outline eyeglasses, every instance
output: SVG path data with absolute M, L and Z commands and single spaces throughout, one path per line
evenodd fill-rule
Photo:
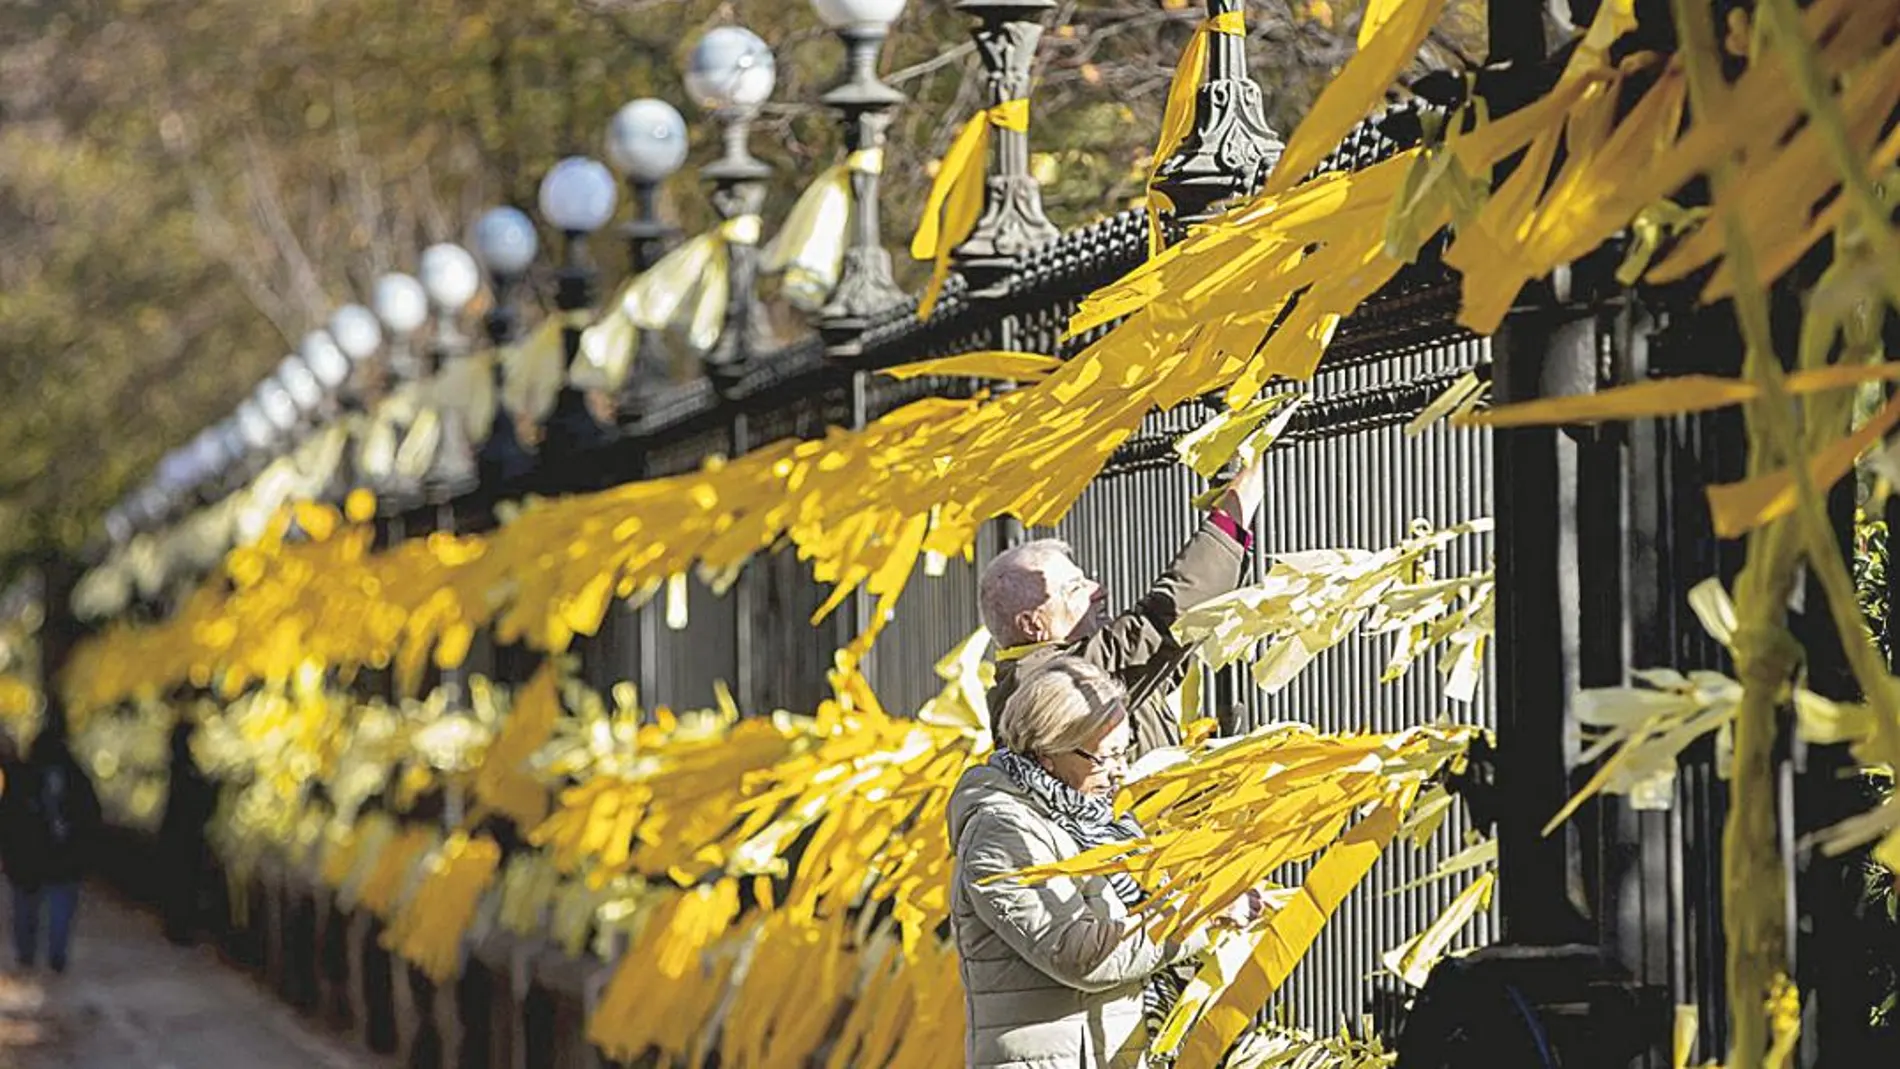
M 1063 599 L 1073 598 L 1084 593 L 1092 594 L 1099 584 L 1090 574 L 1085 573 L 1066 583 L 1057 593 Z
M 1112 764 L 1119 765 L 1125 767 L 1128 761 L 1128 751 L 1124 749 L 1107 753 L 1097 754 L 1078 748 L 1071 752 L 1086 759 L 1094 767 L 1098 768 Z

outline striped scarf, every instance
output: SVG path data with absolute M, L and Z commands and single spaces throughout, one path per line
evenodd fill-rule
M 1116 818 L 1107 798 L 1084 794 L 1054 777 L 1033 759 L 1000 747 L 994 751 L 989 762 L 1037 801 L 1085 851 L 1099 846 L 1142 838 L 1146 834 L 1132 813 Z M 1154 973 L 1143 985 L 1144 1014 L 1152 1034 L 1166 1018 L 1182 991 L 1182 980 L 1173 971 L 1165 968 Z M 1138 883 L 1127 873 L 1114 873 L 1106 876 L 1111 889 L 1124 906 L 1131 909 L 1147 897 Z

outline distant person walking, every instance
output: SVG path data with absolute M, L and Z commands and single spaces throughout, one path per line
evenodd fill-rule
M 195 724 L 182 717 L 174 726 L 170 739 L 170 785 L 158 835 L 164 894 L 165 929 L 168 940 L 183 946 L 196 937 L 207 856 L 206 827 L 217 805 L 217 788 L 199 769 L 190 746 Z
M 36 738 L 27 761 L 19 762 L 16 755 L 6 755 L 4 788 L 0 788 L 0 859 L 11 887 L 16 960 L 22 968 L 32 968 L 38 960 L 40 923 L 43 913 L 48 919 L 47 962 L 56 973 L 66 970 L 80 885 L 100 821 L 100 808 L 94 786 L 73 755 L 62 732 L 51 725 Z

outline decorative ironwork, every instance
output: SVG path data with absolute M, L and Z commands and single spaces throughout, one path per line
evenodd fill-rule
M 1058 237 L 1059 231 L 1047 218 L 1042 205 L 1040 185 L 1030 172 L 1027 133 L 999 127 L 992 134 L 993 151 L 985 186 L 983 210 L 970 236 L 954 250 L 953 261 L 975 295 L 991 297 L 1027 252 Z M 954 8 L 981 21 L 972 34 L 985 71 L 988 107 L 1029 96 L 1031 64 L 1042 33 L 1041 17 L 1056 6 L 1054 0 L 958 0 Z
M 1248 74 L 1244 36 L 1225 33 L 1209 34 L 1207 66 L 1196 96 L 1194 126 L 1182 144 L 1159 168 L 1157 186 L 1174 204 L 1174 219 L 1181 224 L 1211 219 L 1220 203 L 1252 191 L 1277 162 L 1285 145 L 1265 119 L 1263 90 Z M 1205 0 L 1209 19 L 1244 11 L 1244 0 Z
M 533 456 L 521 443 L 510 411 L 498 400 L 489 432 L 476 458 L 480 486 L 487 488 L 497 488 L 509 485 L 531 473 L 534 465 Z M 485 315 L 483 323 L 485 334 L 498 355 L 513 345 L 520 336 L 520 316 L 512 300 L 521 279 L 517 276 L 491 271 L 490 284 L 495 302 Z M 505 371 L 498 357 L 492 366 L 492 384 L 499 400 Z
M 579 488 L 575 480 L 585 479 L 585 465 L 573 463 L 578 455 L 612 440 L 613 434 L 603 426 L 590 409 L 586 395 L 564 381 L 545 424 L 545 437 L 539 449 L 538 468 L 549 476 L 561 481 L 565 489 Z M 579 355 L 582 329 L 575 321 L 575 315 L 593 306 L 597 272 L 586 251 L 586 235 L 570 231 L 564 234 L 565 259 L 556 276 L 555 308 L 562 315 L 563 369 L 570 368 Z
M 379 401 L 387 399 L 401 390 L 414 390 L 425 369 L 422 358 L 416 354 L 413 339 L 404 334 L 392 331 L 386 336 L 384 363 L 387 373 L 386 385 Z M 405 473 L 401 465 L 392 464 L 387 471 L 372 476 L 372 488 L 376 491 L 378 513 L 385 516 L 399 515 L 422 504 L 424 500 L 421 478 Z M 393 429 L 399 442 L 408 429 L 408 424 L 397 424 Z M 372 408 L 372 419 L 379 409 Z
M 423 481 L 423 494 L 428 503 L 443 504 L 473 489 L 479 484 L 479 474 L 473 448 L 467 433 L 464 413 L 444 405 L 437 412 L 441 429 L 436 451 Z M 450 361 L 464 358 L 469 342 L 459 328 L 454 313 L 438 310 L 435 316 L 435 329 L 431 344 L 430 362 L 433 374 L 438 375 Z
M 629 183 L 634 209 L 633 218 L 621 231 L 628 244 L 630 264 L 635 276 L 646 273 L 664 256 L 678 236 L 678 229 L 660 219 L 657 204 L 659 183 L 632 179 Z M 642 328 L 638 333 L 634 352 L 614 405 L 616 422 L 623 431 L 638 423 L 642 407 L 657 385 L 669 378 L 665 365 L 668 358 L 664 345 L 655 332 Z
M 843 83 L 825 94 L 821 100 L 841 113 L 847 152 L 873 154 L 879 161 L 879 167 L 853 167 L 850 176 L 851 225 L 837 285 L 819 314 L 819 330 L 832 357 L 853 357 L 862 352 L 862 335 L 877 314 L 904 303 L 907 297 L 892 278 L 892 258 L 882 242 L 878 196 L 882 153 L 895 108 L 905 100 L 904 95 L 878 78 L 877 65 L 886 33 L 882 28 L 856 27 L 839 31 L 847 50 L 847 77 Z
M 723 328 L 715 345 L 702 358 L 707 377 L 720 396 L 727 396 L 742 379 L 753 355 L 761 350 L 764 318 L 755 292 L 760 253 L 754 241 L 734 241 L 727 243 L 728 273 L 728 299 Z M 750 154 L 748 142 L 752 116 L 747 112 L 722 113 L 724 152 L 722 158 L 701 171 L 713 184 L 711 202 L 722 219 L 729 221 L 760 214 L 771 169 Z

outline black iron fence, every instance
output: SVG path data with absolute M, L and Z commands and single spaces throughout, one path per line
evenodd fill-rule
M 1450 701 L 1430 654 L 1400 681 L 1380 683 L 1388 647 L 1354 639 L 1323 655 L 1282 691 L 1267 695 L 1239 668 L 1215 674 L 1202 709 L 1239 729 L 1296 720 L 1326 731 L 1389 731 L 1445 719 L 1497 729 L 1498 749 L 1475 758 L 1468 798 L 1422 850 L 1397 845 L 1341 908 L 1279 996 L 1278 1008 L 1294 1024 L 1326 1032 L 1370 1014 L 1383 1030 L 1397 1026 L 1406 992 L 1380 972 L 1379 955 L 1424 928 L 1459 888 L 1455 880 L 1397 893 L 1463 846 L 1475 820 L 1495 827 L 1500 843 L 1499 904 L 1474 922 L 1463 942 L 1583 948 L 1606 967 L 1575 979 L 1585 1019 L 1601 1034 L 1616 1028 L 1600 1011 L 1617 992 L 1640 1010 L 1639 1064 L 1669 1064 L 1661 1012 L 1674 1004 L 1700 1007 L 1699 1059 L 1717 1055 L 1726 1043 L 1720 834 L 1728 800 L 1715 740 L 1688 750 L 1667 807 L 1641 808 L 1618 796 L 1592 802 L 1550 836 L 1542 825 L 1585 780 L 1573 703 L 1577 688 L 1624 683 L 1633 668 L 1726 668 L 1726 655 L 1688 612 L 1687 589 L 1708 576 L 1733 579 L 1741 549 L 1711 533 L 1702 490 L 1740 476 L 1745 450 L 1733 416 L 1653 421 L 1629 426 L 1480 432 L 1435 425 L 1410 434 L 1404 424 L 1468 370 L 1490 374 L 1498 399 L 1522 400 L 1689 372 L 1732 373 L 1742 350 L 1727 312 L 1705 313 L 1680 294 L 1634 294 L 1609 282 L 1615 249 L 1528 287 L 1497 337 L 1478 340 L 1455 325 L 1459 282 L 1427 255 L 1340 325 L 1291 429 L 1271 453 L 1253 575 L 1279 552 L 1392 545 L 1420 521 L 1434 528 L 1495 515 L 1497 535 L 1458 540 L 1439 559 L 1443 575 L 1497 568 L 1496 643 L 1470 701 Z M 937 356 L 996 349 L 1067 355 L 1093 339 L 1061 336 L 1080 300 L 1146 258 L 1146 218 L 1131 210 L 1071 231 L 1028 253 L 978 299 L 954 274 L 930 320 L 893 306 L 864 333 L 862 355 L 834 363 L 815 336 L 758 356 L 723 396 L 702 380 L 651 399 L 624 436 L 565 465 L 385 522 L 384 543 L 435 529 L 487 530 L 500 500 L 674 474 L 778 440 L 859 426 L 916 398 L 970 390 L 967 381 L 885 379 L 878 369 Z M 451 999 L 378 947 L 374 922 L 340 912 L 327 892 L 268 869 L 231 889 L 242 918 L 228 936 L 233 953 L 263 969 L 291 998 L 356 1026 L 378 1047 L 420 1045 L 419 1065 L 592 1065 L 581 1028 L 599 961 L 572 962 L 548 946 L 493 938 L 472 949 Z M 577 643 L 584 679 L 599 690 L 632 682 L 647 706 L 705 707 L 723 685 L 747 712 L 811 708 L 825 693 L 834 653 L 869 627 L 872 605 L 860 593 L 815 627 L 808 620 L 827 593 L 790 548 L 777 547 L 730 577 L 692 577 L 681 593 L 614 608 L 598 634 Z M 977 626 L 975 579 L 986 561 L 1022 538 L 1055 533 L 1124 601 L 1138 594 L 1190 532 L 1197 480 L 1172 460 L 1169 444 L 1215 411 L 1208 401 L 1149 416 L 1052 533 L 994 521 L 979 532 L 973 554 L 915 575 L 865 665 L 869 680 L 892 712 L 911 710 L 940 688 L 932 664 Z M 1835 886 L 1842 868 L 1799 848 L 1793 833 L 1837 820 L 1845 807 L 1840 754 L 1789 745 L 1779 815 L 1788 834 L 1790 925 L 1810 1016 L 1808 1063 L 1856 1050 L 1857 1029 L 1829 1027 L 1865 1014 L 1854 972 L 1863 947 Z M 1492 4 L 1493 54 L 1532 65 L 1544 55 L 1540 4 Z M 1813 589 L 1802 612 L 1813 686 L 1850 696 Z M 535 670 L 539 656 L 478 636 L 464 670 L 519 684 Z M 1395 146 L 1369 121 L 1324 166 L 1355 168 L 1385 157 Z M 1852 516 L 1852 489 L 1835 503 L 1843 531 Z M 365 673 L 364 685 L 387 686 L 387 673 Z M 439 1028 L 426 1005 L 456 1020 Z
M 1402 426 L 1462 374 L 1488 363 L 1488 344 L 1455 327 L 1456 285 L 1430 266 L 1414 270 L 1344 323 L 1283 443 L 1269 453 L 1267 502 L 1257 528 L 1256 576 L 1275 553 L 1337 547 L 1380 549 L 1405 538 L 1416 520 L 1435 528 L 1491 514 L 1491 459 L 1487 434 L 1438 424 L 1413 437 Z M 605 473 L 660 476 L 692 470 L 707 459 L 791 436 L 817 437 L 829 426 L 856 426 L 920 397 L 970 388 L 954 380 L 892 380 L 873 369 L 959 352 L 1008 349 L 1061 355 L 1088 338 L 1065 344 L 1061 333 L 1081 298 L 1137 265 L 1146 254 L 1145 218 L 1133 210 L 1066 234 L 1031 255 L 993 301 L 968 302 L 956 281 L 928 324 L 900 314 L 873 331 L 864 357 L 848 369 L 829 364 L 815 341 L 762 357 L 734 398 L 723 401 L 699 383 L 679 390 L 650 407 L 635 446 L 620 442 L 598 460 Z M 633 681 L 646 703 L 677 708 L 707 707 L 724 684 L 747 712 L 811 708 L 824 694 L 833 654 L 863 628 L 870 607 L 860 595 L 815 628 L 807 621 L 826 593 L 788 547 L 753 559 L 722 594 L 694 576 L 682 600 L 662 593 L 638 608 L 617 607 L 599 634 L 579 642 L 584 677 L 597 688 Z M 1070 542 L 1081 562 L 1124 600 L 1132 600 L 1161 571 L 1198 521 L 1190 501 L 1201 481 L 1173 458 L 1171 442 L 1215 413 L 1210 400 L 1151 415 L 1053 531 L 1030 531 L 1003 520 L 982 529 L 972 560 L 949 560 L 914 576 L 867 662 L 867 676 L 888 708 L 902 714 L 941 688 L 932 664 L 978 626 L 974 578 L 999 550 L 1023 538 L 1052 534 Z M 1389 1025 L 1403 996 L 1394 979 L 1380 977 L 1379 955 L 1428 925 L 1461 886 L 1453 880 L 1394 895 L 1463 846 L 1467 822 L 1457 816 L 1422 851 L 1396 847 L 1330 925 L 1282 997 L 1285 1013 L 1295 1024 L 1328 1031 L 1370 1012 Z M 1445 719 L 1491 727 L 1493 699 L 1488 679 L 1471 703 L 1448 702 L 1430 656 L 1396 684 L 1380 684 L 1386 644 L 1351 640 L 1319 659 L 1282 693 L 1266 695 L 1238 667 L 1215 676 L 1205 693 L 1208 706 L 1242 728 L 1291 719 L 1328 731 L 1391 730 Z M 1488 567 L 1488 540 L 1470 537 L 1444 555 L 1444 574 L 1463 574 Z M 1474 925 L 1469 941 L 1488 941 L 1496 928 L 1488 914 Z
M 1389 731 L 1445 719 L 1498 729 L 1499 753 L 1480 762 L 1474 815 L 1461 807 L 1422 850 L 1398 845 L 1340 910 L 1280 995 L 1277 1009 L 1294 1024 L 1326 1032 L 1370 1014 L 1383 1030 L 1397 1026 L 1406 992 L 1380 969 L 1379 955 L 1424 928 L 1461 886 L 1452 880 L 1397 893 L 1465 845 L 1473 818 L 1496 823 L 1502 854 L 1499 906 L 1477 918 L 1463 942 L 1594 948 L 1609 965 L 1607 981 L 1650 1012 L 1678 1003 L 1701 1007 L 1701 1051 L 1723 1049 L 1720 833 L 1727 797 L 1712 742 L 1689 751 L 1668 809 L 1638 809 L 1622 798 L 1598 800 L 1550 837 L 1541 825 L 1584 780 L 1571 705 L 1576 688 L 1623 683 L 1632 668 L 1723 666 L 1724 656 L 1687 611 L 1687 588 L 1708 575 L 1732 578 L 1740 550 L 1710 533 L 1702 488 L 1740 474 L 1740 430 L 1732 418 L 1661 421 L 1623 429 L 1481 432 L 1434 424 L 1414 434 L 1404 425 L 1465 372 L 1480 370 L 1508 399 L 1578 392 L 1652 376 L 1714 370 L 1741 350 L 1712 317 L 1677 307 L 1668 315 L 1613 287 L 1532 288 L 1496 339 L 1476 339 L 1455 324 L 1458 282 L 1427 257 L 1342 324 L 1295 420 L 1267 460 L 1269 493 L 1257 530 L 1256 577 L 1274 554 L 1322 548 L 1390 546 L 1421 521 L 1434 528 L 1495 514 L 1498 535 L 1461 538 L 1440 557 L 1441 575 L 1498 568 L 1497 645 L 1469 702 L 1450 701 L 1430 654 L 1400 681 L 1380 683 L 1388 647 L 1356 638 L 1325 654 L 1278 694 L 1263 693 L 1240 668 L 1216 674 L 1202 709 L 1240 728 L 1290 719 L 1327 731 Z M 1146 244 L 1142 214 L 1126 211 L 1033 250 L 993 296 L 971 301 L 956 277 L 928 323 L 899 307 L 869 331 L 864 354 L 847 366 L 828 361 L 816 338 L 761 356 L 725 398 L 698 383 L 654 399 L 630 435 L 581 459 L 589 486 L 690 471 L 710 458 L 873 419 L 919 397 L 971 389 L 966 381 L 882 378 L 877 369 L 935 356 L 1002 348 L 1065 355 L 1064 326 L 1081 298 L 1140 263 Z M 692 577 L 682 594 L 614 608 L 599 634 L 578 643 L 584 678 L 598 690 L 632 682 L 648 706 L 705 707 L 724 685 L 747 712 L 810 708 L 823 696 L 834 653 L 867 627 L 870 602 L 859 594 L 816 627 L 808 619 L 827 594 L 789 548 L 775 548 L 730 577 Z M 1170 442 L 1214 413 L 1209 401 L 1150 416 L 1051 533 L 999 521 L 981 529 L 971 560 L 949 559 L 914 576 L 865 666 L 887 708 L 904 713 L 939 689 L 932 664 L 977 626 L 975 576 L 999 550 L 1026 537 L 1055 533 L 1124 601 L 1138 594 L 1192 530 L 1197 479 L 1172 460 Z M 462 1065 L 584 1064 L 585 981 L 542 948 L 477 948 L 460 983 Z M 244 930 L 335 1001 L 342 984 L 381 1031 L 421 1026 L 401 1015 L 407 975 L 318 890 L 256 885 L 239 892 L 275 905 Z M 1800 895 L 1789 896 L 1805 969 L 1819 970 L 1853 933 L 1822 918 L 1815 865 L 1789 843 Z M 1839 797 L 1826 756 L 1791 754 L 1782 814 L 1789 828 L 1815 826 Z M 549 484 L 498 486 L 391 523 L 388 538 L 441 527 L 487 528 L 495 501 Z M 466 670 L 521 683 L 538 658 L 479 638 Z M 380 984 L 338 972 L 339 941 L 369 955 Z M 1368 123 L 1340 159 L 1360 164 L 1390 148 Z M 1667 1064 L 1663 1029 L 1641 1035 L 1650 1064 Z M 1830 1004 L 1851 1014 L 1852 995 Z
M 1637 316 L 1626 295 L 1610 293 L 1557 306 L 1535 292 L 1496 340 L 1476 339 L 1455 325 L 1457 283 L 1427 258 L 1342 324 L 1289 430 L 1268 456 L 1268 498 L 1257 528 L 1256 577 L 1274 554 L 1322 548 L 1391 546 L 1421 522 L 1435 528 L 1496 514 L 1500 533 L 1459 539 L 1440 556 L 1441 575 L 1466 574 L 1499 564 L 1499 635 L 1471 701 L 1449 701 L 1431 655 L 1396 683 L 1379 682 L 1388 646 L 1354 638 L 1322 656 L 1279 693 L 1263 693 L 1240 667 L 1213 675 L 1204 710 L 1239 728 L 1296 720 L 1326 731 L 1387 731 L 1447 719 L 1500 730 L 1492 811 L 1505 849 L 1499 906 L 1476 919 L 1461 942 L 1572 943 L 1599 948 L 1648 1002 L 1700 1005 L 1702 1050 L 1719 1050 L 1724 1036 L 1718 844 L 1725 797 L 1711 745 L 1691 751 L 1670 810 L 1637 811 L 1618 798 L 1591 804 L 1565 830 L 1544 838 L 1540 825 L 1583 780 L 1569 706 L 1575 687 L 1620 683 L 1630 667 L 1721 665 L 1685 607 L 1689 584 L 1734 570 L 1736 553 L 1710 536 L 1700 488 L 1734 476 L 1741 454 L 1733 422 L 1701 419 L 1608 432 L 1482 432 L 1435 424 L 1413 434 L 1404 425 L 1466 371 L 1494 374 L 1508 397 L 1686 371 L 1716 340 Z M 970 390 L 965 380 L 890 380 L 875 369 L 941 355 L 998 348 L 1065 354 L 1062 329 L 1081 297 L 1136 265 L 1145 253 L 1144 219 L 1130 211 L 1065 235 L 1030 255 L 994 298 L 968 302 L 956 278 L 932 321 L 896 309 L 850 367 L 827 361 L 816 339 L 759 358 L 737 390 L 723 399 L 698 383 L 654 400 L 634 433 L 582 459 L 591 486 L 690 471 L 711 457 L 863 423 L 920 397 Z M 292 995 L 355 1022 L 376 1045 L 454 1044 L 458 1065 L 589 1064 L 582 1030 L 591 968 L 541 945 L 473 947 L 453 1000 L 434 993 L 319 890 L 267 873 L 235 892 L 254 907 L 232 938 Z M 791 549 L 779 547 L 729 577 L 699 576 L 638 606 L 617 605 L 598 634 L 577 643 L 583 677 L 599 691 L 632 682 L 647 706 L 705 707 L 724 685 L 747 712 L 812 708 L 825 693 L 834 653 L 867 627 L 871 603 L 859 594 L 816 627 L 808 619 L 827 593 Z M 975 575 L 1001 548 L 1027 537 L 1056 534 L 1124 601 L 1138 594 L 1192 530 L 1198 479 L 1173 460 L 1171 442 L 1215 412 L 1210 399 L 1149 416 L 1052 532 L 997 521 L 981 529 L 971 560 L 948 559 L 913 577 L 865 666 L 887 708 L 904 713 L 938 691 L 933 663 L 977 626 Z M 1344 904 L 1278 998 L 1275 1011 L 1296 1025 L 1327 1032 L 1369 1015 L 1380 1030 L 1397 1029 L 1408 992 L 1381 971 L 1380 955 L 1424 928 L 1463 885 L 1452 879 L 1400 892 L 1466 844 L 1473 817 L 1461 806 L 1423 849 L 1397 845 Z M 545 485 L 497 487 L 389 522 L 385 539 L 492 526 L 495 501 Z M 479 636 L 465 670 L 522 683 L 540 658 Z M 425 1008 L 460 1005 L 443 1026 Z M 1786 807 L 1792 821 L 1805 794 L 1791 789 Z

